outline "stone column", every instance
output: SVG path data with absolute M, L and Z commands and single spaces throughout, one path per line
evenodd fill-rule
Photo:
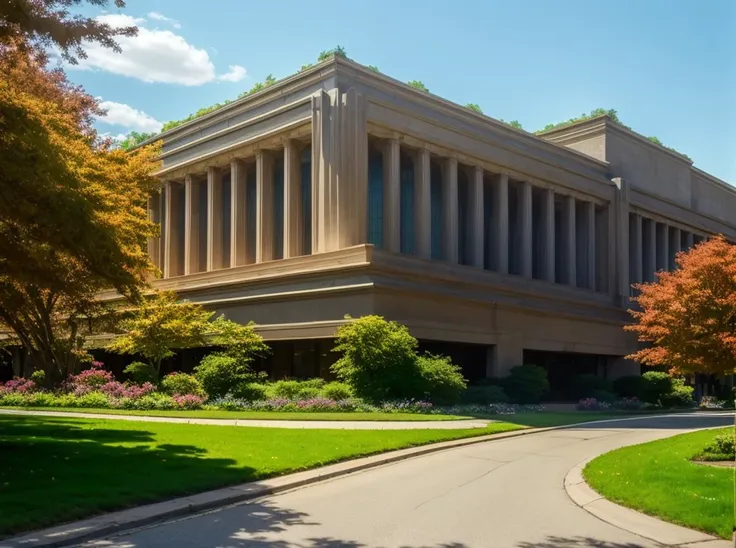
M 222 223 L 223 219 L 222 204 L 222 177 L 219 169 L 215 167 L 208 167 L 207 172 L 207 205 L 208 209 L 207 218 L 207 270 L 210 271 L 217 269 L 222 268 L 223 243 L 222 238 Z
M 496 344 L 493 348 L 490 358 L 487 362 L 487 376 L 497 378 L 506 377 L 511 369 L 515 366 L 523 364 L 523 339 L 520 332 L 510 332 L 506 333 L 499 333 Z
M 676 256 L 681 250 L 681 229 L 674 227 L 672 229 L 672 236 L 670 239 L 669 266 L 669 270 L 671 271 L 675 270 L 676 266 Z
M 630 184 L 624 179 L 618 177 L 611 179 L 615 186 L 614 200 L 608 210 L 609 219 L 608 252 L 609 287 L 611 295 L 619 306 L 628 308 L 631 291 L 629 276 L 630 272 L 629 259 L 630 261 L 629 241 Z
M 532 279 L 533 265 L 533 240 L 532 231 L 533 227 L 532 212 L 532 205 L 533 195 L 531 182 L 527 181 L 523 181 L 520 186 L 519 198 L 518 202 L 519 208 L 519 213 L 518 218 L 520 223 L 521 247 L 519 251 L 521 258 L 521 276 Z
M 509 270 L 509 264 L 508 241 L 509 236 L 508 197 L 508 174 L 502 173 L 497 176 L 494 186 L 494 199 L 493 203 L 494 215 L 494 225 L 491 237 L 495 239 L 494 254 L 494 269 L 503 274 L 507 274 Z
M 631 226 L 630 239 L 630 259 L 632 266 L 631 270 L 632 274 L 631 284 L 643 282 L 642 241 L 642 215 L 634 214 L 632 218 L 633 222 Z
M 400 142 L 396 139 L 389 139 L 385 145 L 383 155 L 384 182 L 383 223 L 384 233 L 383 238 L 384 248 L 395 253 L 400 252 L 400 168 Z
M 184 274 L 189 275 L 200 271 L 200 259 L 199 255 L 200 245 L 200 226 L 202 215 L 199 188 L 199 182 L 195 180 L 194 176 L 190 174 L 185 177 L 185 215 Z
M 166 182 L 165 213 L 165 231 L 166 235 L 165 248 L 164 278 L 177 276 L 181 274 L 179 268 L 182 250 L 181 245 L 183 239 L 180 232 L 181 218 L 183 214 L 183 206 L 181 199 L 181 193 L 179 189 L 180 184 L 172 181 Z
M 303 222 L 301 191 L 300 162 L 299 148 L 295 141 L 287 141 L 284 148 L 284 251 L 283 258 L 288 258 L 303 255 L 303 236 L 302 232 Z
M 448 158 L 444 161 L 443 168 L 442 184 L 443 227 L 443 258 L 447 261 L 453 264 L 457 264 L 458 260 L 458 190 L 457 175 L 458 163 L 456 158 Z
M 335 89 L 329 91 L 321 90 L 315 93 L 312 102 L 312 253 L 331 251 L 367 242 L 368 137 L 363 96 L 352 87 L 345 92 Z
M 589 201 L 586 205 L 587 242 L 587 287 L 592 290 L 596 290 L 596 242 L 595 219 L 595 203 Z
M 575 287 L 577 282 L 576 271 L 576 217 L 575 198 L 571 196 L 566 196 L 564 200 L 563 211 L 563 237 L 564 263 L 563 267 L 565 282 L 569 285 Z
M 426 149 L 421 149 L 416 153 L 415 164 L 415 224 L 416 252 L 418 256 L 428 259 L 431 258 L 431 183 L 430 152 Z
M 150 222 L 160 225 L 161 221 L 162 194 L 156 191 L 154 191 L 148 199 L 148 218 Z M 147 248 L 149 256 L 153 265 L 160 269 L 162 268 L 161 251 L 161 243 L 162 239 L 161 236 L 149 239 Z M 160 227 L 160 234 L 162 234 L 162 227 Z
M 668 237 L 669 233 L 667 224 L 657 223 L 656 230 L 657 248 L 656 259 L 656 270 L 667 270 L 668 268 L 669 238 Z
M 470 200 L 468 211 L 471 213 L 471 222 L 473 238 L 472 243 L 472 265 L 483 270 L 484 264 L 484 235 L 485 231 L 484 224 L 484 171 L 482 166 L 476 166 L 474 169 L 471 191 L 468 193 Z
M 230 257 L 230 266 L 233 267 L 244 265 L 247 261 L 247 187 L 247 172 L 245 164 L 240 160 L 232 160 L 231 165 L 231 235 L 230 242 L 231 246 Z
M 542 269 L 542 278 L 547 281 L 551 282 L 555 282 L 555 220 L 554 191 L 551 189 L 545 189 L 542 195 L 542 201 L 541 214 L 543 246 Z
M 686 250 L 689 250 L 693 247 L 694 243 L 694 234 L 691 232 L 689 230 L 686 234 Z
M 656 257 L 657 253 L 656 230 L 656 222 L 651 219 L 647 219 L 645 225 L 643 243 L 643 270 L 644 268 L 643 277 L 644 281 L 649 282 L 654 281 L 654 274 L 656 271 Z
M 256 263 L 273 260 L 273 254 L 273 159 L 267 151 L 259 151 L 256 157 L 256 198 L 257 202 L 256 209 Z

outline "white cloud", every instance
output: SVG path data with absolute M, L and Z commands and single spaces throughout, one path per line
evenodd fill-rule
M 219 80 L 229 82 L 237 82 L 242 80 L 246 75 L 246 70 L 244 67 L 237 65 L 229 65 L 229 71 L 217 77 Z
M 189 43 L 181 36 L 169 30 L 151 29 L 144 26 L 146 19 L 122 14 L 106 14 L 97 16 L 97 20 L 115 27 L 129 26 L 138 25 L 138 35 L 130 37 L 122 36 L 115 38 L 122 49 L 122 53 L 117 53 L 96 43 L 88 43 L 84 45 L 88 58 L 79 60 L 79 64 L 70 66 L 71 69 L 92 70 L 100 70 L 138 79 L 150 83 L 165 83 L 195 86 L 218 80 L 229 82 L 237 82 L 245 76 L 245 68 L 238 66 L 230 66 L 228 71 L 218 77 L 215 67 L 206 49 L 201 49 Z M 161 20 L 162 15 L 151 11 L 149 18 Z
M 111 101 L 102 101 L 99 106 L 107 111 L 105 115 L 98 117 L 98 121 L 107 125 L 118 126 L 141 132 L 160 132 L 163 123 L 155 119 L 151 116 L 126 104 L 119 103 Z
M 177 29 L 181 28 L 181 24 L 177 20 L 167 17 L 159 12 L 154 12 L 147 13 L 147 17 L 153 20 L 168 22 L 175 28 Z

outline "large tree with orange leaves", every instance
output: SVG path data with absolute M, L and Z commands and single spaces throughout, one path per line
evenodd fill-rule
M 152 269 L 146 251 L 147 238 L 156 235 L 157 227 L 147 219 L 146 197 L 158 188 L 154 173 L 158 149 L 148 146 L 129 154 L 98 137 L 92 126 L 93 116 L 101 111 L 96 100 L 68 82 L 62 70 L 47 70 L 47 56 L 38 44 L 55 43 L 70 56 L 83 39 L 112 41 L 112 33 L 103 38 L 104 30 L 94 26 L 86 29 L 73 17 L 67 28 L 76 38 L 67 42 L 59 28 L 64 26 L 64 13 L 52 12 L 47 23 L 31 20 L 44 15 L 42 7 L 56 3 L 66 7 L 78 1 L 44 2 L 13 0 L 10 5 L 34 8 L 23 13 L 32 19 L 13 20 L 0 10 L 0 134 L 0 333 L 6 342 L 20 343 L 54 381 L 73 371 L 83 353 L 84 334 L 90 330 L 94 320 L 105 312 L 96 297 L 99 291 L 111 287 L 133 300 L 137 299 Z
M 625 328 L 636 333 L 640 341 L 648 343 L 647 347 L 629 357 L 647 365 L 668 367 L 681 373 L 733 374 L 736 370 L 736 248 L 720 236 L 699 244 L 688 252 L 679 254 L 676 260 L 679 268 L 671 272 L 659 272 L 656 282 L 637 286 L 641 293 L 633 299 L 640 305 L 640 310 L 629 311 L 637 322 Z

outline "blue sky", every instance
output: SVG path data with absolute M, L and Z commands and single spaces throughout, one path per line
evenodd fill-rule
M 350 57 L 403 81 L 422 80 L 431 92 L 458 103 L 478 103 L 489 117 L 520 120 L 526 130 L 534 130 L 599 107 L 616 109 L 622 121 L 640 133 L 659 137 L 663 143 L 689 155 L 698 167 L 736 185 L 736 21 L 736 3 L 732 0 L 388 0 L 330 2 L 229 0 L 128 0 L 125 10 L 110 9 L 107 16 L 120 22 L 122 15 L 136 19 L 141 30 L 138 37 L 121 42 L 123 55 L 93 49 L 85 65 L 69 72 L 69 77 L 110 106 L 107 120 L 99 120 L 99 130 L 116 135 L 133 129 L 151 131 L 161 122 L 184 117 L 201 107 L 235 97 L 271 72 L 277 79 L 293 73 L 304 63 L 313 62 L 320 51 L 342 45 Z

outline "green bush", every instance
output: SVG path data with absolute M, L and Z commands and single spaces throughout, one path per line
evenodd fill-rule
M 611 382 L 604 378 L 591 374 L 581 374 L 573 377 L 570 384 L 568 394 L 572 399 L 579 400 L 585 398 L 595 397 L 592 393 L 599 391 L 613 392 L 613 387 Z
M 717 435 L 711 443 L 707 445 L 699 456 L 703 460 L 734 460 L 735 456 L 736 442 L 736 438 L 733 433 Z
M 644 381 L 641 399 L 647 403 L 656 404 L 660 403 L 661 398 L 672 391 L 672 379 L 667 373 L 661 372 L 650 371 L 641 376 Z
M 167 410 L 174 409 L 175 405 L 172 396 L 155 392 L 144 396 L 136 400 L 131 400 L 130 402 L 131 408 L 143 410 Z
M 425 398 L 433 403 L 441 405 L 451 405 L 457 403 L 460 399 L 460 395 L 467 385 L 460 367 L 453 364 L 449 358 L 442 356 L 437 356 L 429 354 L 425 354 L 417 357 L 417 365 L 422 381 Z
M 76 400 L 73 406 L 83 408 L 105 408 L 109 407 L 109 398 L 104 394 L 100 392 L 89 392 L 89 393 L 76 397 Z
M 358 397 L 372 401 L 387 401 L 400 399 L 421 397 L 423 390 L 423 379 L 418 369 L 416 351 L 418 343 L 406 327 L 396 322 L 390 322 L 378 316 L 366 316 L 340 326 L 337 331 L 334 351 L 343 354 L 330 368 L 338 379 L 349 384 L 354 390 Z
M 277 381 L 268 386 L 267 393 L 270 398 L 283 398 L 291 400 L 303 400 L 318 397 L 320 394 L 320 389 L 326 382 L 322 379 L 311 379 L 306 381 L 290 380 L 283 380 Z
M 205 392 L 212 398 L 224 396 L 236 386 L 244 382 L 252 382 L 255 378 L 243 361 L 235 357 L 217 353 L 213 353 L 204 357 L 194 369 L 194 376 L 200 383 Z
M 613 403 L 616 399 L 616 394 L 610 391 L 606 390 L 592 390 L 588 397 L 596 399 L 599 402 L 609 403 Z
M 251 382 L 242 382 L 234 387 L 230 393 L 234 398 L 250 401 L 259 401 L 266 400 L 268 397 L 267 387 L 263 384 Z
M 158 381 L 158 375 L 154 367 L 147 363 L 135 361 L 131 363 L 124 368 L 123 373 L 133 382 L 137 384 L 142 384 L 146 382 L 149 382 L 155 385 Z
M 461 401 L 466 404 L 489 405 L 495 403 L 508 403 L 508 397 L 502 387 L 493 385 L 470 385 L 461 395 Z
M 326 398 L 338 401 L 346 400 L 352 398 L 354 394 L 352 388 L 347 383 L 339 382 L 331 382 L 324 385 L 322 389 L 322 395 Z
M 30 380 L 31 380 L 39 387 L 46 385 L 46 374 L 44 370 L 37 370 L 32 372 L 30 376 Z
M 509 374 L 504 380 L 504 388 L 506 393 L 513 402 L 521 404 L 534 404 L 539 403 L 544 396 L 549 392 L 549 384 L 547 374 L 543 368 L 533 365 L 521 365 L 513 367 L 510 371 Z
M 201 383 L 195 376 L 181 372 L 175 372 L 167 375 L 161 380 L 161 387 L 164 392 L 170 395 L 184 395 L 191 394 L 200 396 L 204 396 L 205 392 Z
M 661 396 L 660 400 L 662 407 L 691 407 L 694 402 L 693 398 L 694 388 L 685 384 L 684 379 L 680 378 L 673 378 L 671 381 L 672 388 L 670 392 Z
M 613 382 L 613 388 L 615 393 L 622 398 L 635 398 L 643 400 L 643 396 L 647 382 L 641 375 L 628 375 L 617 378 Z

